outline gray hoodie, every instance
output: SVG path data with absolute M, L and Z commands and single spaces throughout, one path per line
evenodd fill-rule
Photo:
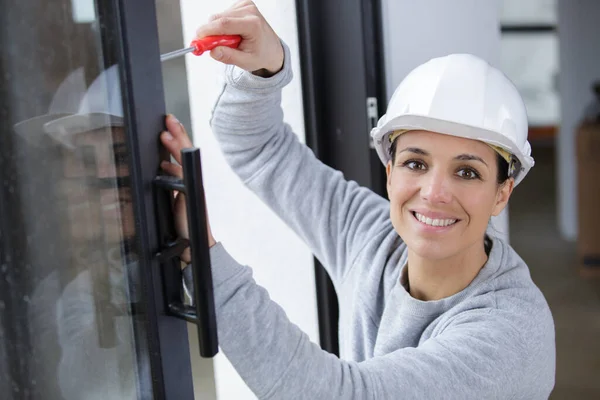
M 543 295 L 532 281 L 527 266 L 509 245 L 493 237 L 489 260 L 469 286 L 455 295 L 436 301 L 419 301 L 406 291 L 407 248 L 391 224 L 387 200 L 343 177 L 342 173 L 323 165 L 282 120 L 281 90 L 292 78 L 289 48 L 285 47 L 284 69 L 272 78 L 260 78 L 235 67 L 227 67 L 226 84 L 214 110 L 212 126 L 228 162 L 244 183 L 278 214 L 310 247 L 332 278 L 340 303 L 339 331 L 341 359 L 322 350 L 286 317 L 285 313 L 253 279 L 251 268 L 238 264 L 219 243 L 210 250 L 213 274 L 219 339 L 221 348 L 248 386 L 262 399 L 547 399 L 554 385 L 555 369 L 555 342 L 553 318 Z M 189 287 L 190 271 L 187 267 L 183 275 Z M 283 274 L 286 260 L 281 260 Z

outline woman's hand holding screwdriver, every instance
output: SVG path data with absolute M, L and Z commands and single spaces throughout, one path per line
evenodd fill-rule
M 221 13 L 212 16 L 208 22 L 197 29 L 197 39 L 209 36 L 230 35 L 239 35 L 242 39 L 236 48 L 221 46 L 212 49 L 210 53 L 211 57 L 225 64 L 235 65 L 258 76 L 269 77 L 277 73 L 282 69 L 284 61 L 284 52 L 280 39 L 270 26 L 252 1 L 241 1 Z M 160 140 L 165 147 L 177 162 L 162 161 L 161 168 L 168 174 L 182 178 L 184 173 L 181 166 L 181 150 L 185 148 L 194 147 L 183 126 L 174 116 L 170 115 L 166 119 L 166 125 L 167 131 L 161 133 Z M 185 202 L 182 193 L 178 193 L 174 205 L 175 222 L 177 233 L 180 237 L 188 239 L 189 235 Z M 207 216 L 207 228 L 210 248 L 216 243 L 211 231 Z M 181 256 L 182 261 L 188 263 L 192 260 L 189 247 Z

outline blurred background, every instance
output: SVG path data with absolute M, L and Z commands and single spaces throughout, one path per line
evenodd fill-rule
M 533 278 L 548 299 L 555 320 L 557 347 L 557 369 L 556 386 L 551 398 L 562 399 L 592 399 L 600 397 L 600 345 L 597 339 L 600 335 L 600 277 L 598 265 L 600 248 L 598 205 L 600 200 L 600 179 L 597 174 L 600 169 L 597 152 L 600 135 L 597 83 L 600 76 L 600 55 L 592 43 L 599 32 L 600 3 L 592 1 L 503 1 L 501 15 L 501 67 L 516 84 L 525 100 L 530 122 L 530 141 L 536 162 L 527 184 L 515 191 L 510 207 L 510 243 L 529 265 Z

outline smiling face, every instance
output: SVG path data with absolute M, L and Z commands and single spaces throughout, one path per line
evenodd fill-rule
M 74 138 L 75 150 L 65 149 L 64 167 L 65 177 L 62 183 L 63 192 L 67 195 L 69 216 L 72 223 L 72 237 L 85 241 L 102 236 L 107 243 L 113 244 L 135 236 L 135 228 L 130 186 L 126 183 L 129 176 L 128 159 L 124 128 L 103 128 L 77 134 Z
M 395 159 L 387 164 L 387 190 L 390 201 L 390 215 L 394 228 L 410 249 L 421 257 L 433 260 L 442 260 L 458 256 L 473 249 L 480 251 L 483 247 L 485 233 L 490 217 L 499 214 L 507 203 L 514 185 L 512 178 L 499 185 L 497 181 L 498 172 L 496 152 L 484 142 L 425 131 L 411 131 L 398 136 L 396 144 Z

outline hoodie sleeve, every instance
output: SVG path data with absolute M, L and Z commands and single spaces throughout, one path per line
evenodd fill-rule
M 352 181 L 346 181 L 342 173 L 320 162 L 308 147 L 301 143 L 283 119 L 284 115 L 280 104 L 282 88 L 292 80 L 292 73 L 289 48 L 283 43 L 285 58 L 283 70 L 269 78 L 263 78 L 229 65 L 226 70 L 226 83 L 213 111 L 211 125 L 227 161 L 246 186 L 259 196 L 276 214 L 302 238 L 325 267 L 335 284 L 342 279 L 353 260 L 370 237 L 382 229 L 385 221 L 389 218 L 389 204 L 387 200 Z
M 238 373 L 258 398 L 263 399 L 460 399 L 546 399 L 552 389 L 544 379 L 521 379 L 524 375 L 538 369 L 530 367 L 530 346 L 523 345 L 525 334 L 502 314 L 489 309 L 470 310 L 459 315 L 437 336 L 426 341 L 417 347 L 402 348 L 362 362 L 344 361 L 318 347 L 297 326 L 290 322 L 282 308 L 270 299 L 267 291 L 253 281 L 251 269 L 237 263 L 219 243 L 211 248 L 211 256 L 219 345 Z

